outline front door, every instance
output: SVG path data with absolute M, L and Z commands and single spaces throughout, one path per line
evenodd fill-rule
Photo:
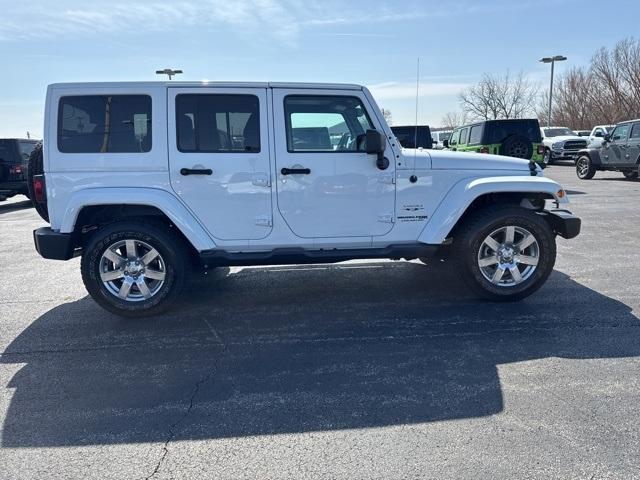
M 259 239 L 266 237 L 271 231 L 272 219 L 271 189 L 267 103 L 266 89 L 256 88 L 169 88 L 168 101 L 169 156 L 171 184 L 173 189 L 183 200 L 215 238 L 226 240 Z
M 627 144 L 627 148 L 623 158 L 623 163 L 627 164 L 630 166 L 637 166 L 638 160 L 640 157 L 640 122 L 638 122 L 633 124 L 630 132 L 629 137 Z
M 306 238 L 359 237 L 384 235 L 393 228 L 395 204 L 395 165 L 393 153 L 388 145 L 386 155 L 391 161 L 386 170 L 377 169 L 375 156 L 363 152 L 362 135 L 369 129 L 383 130 L 365 97 L 360 90 L 341 91 L 273 89 L 278 209 L 289 227 L 297 236 Z
M 610 137 L 610 141 L 603 144 L 602 157 L 603 163 L 607 165 L 612 165 L 614 166 L 623 163 L 624 155 L 626 154 L 627 144 L 627 139 L 631 124 L 623 124 L 615 127 Z

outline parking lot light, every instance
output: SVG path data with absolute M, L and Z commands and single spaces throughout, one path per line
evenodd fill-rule
M 538 61 L 542 63 L 551 63 L 551 75 L 550 84 L 549 101 L 548 122 L 547 126 L 549 127 L 551 126 L 552 106 L 553 85 L 554 73 L 554 66 L 555 62 L 567 60 L 567 57 L 560 55 L 556 55 L 552 57 L 544 57 Z

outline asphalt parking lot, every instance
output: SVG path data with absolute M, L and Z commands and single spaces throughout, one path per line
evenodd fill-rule
M 546 174 L 562 183 L 570 193 L 573 211 L 583 218 L 583 234 L 571 241 L 559 239 L 559 258 L 549 282 L 535 295 L 517 304 L 490 304 L 475 299 L 445 262 L 353 262 L 332 266 L 299 266 L 221 269 L 193 281 L 184 299 L 172 313 L 155 319 L 124 320 L 104 312 L 86 294 L 79 273 L 79 260 L 60 262 L 42 260 L 34 250 L 30 231 L 43 223 L 22 196 L 0 205 L 0 479 L 53 478 L 230 478 L 581 478 L 640 478 L 640 182 L 624 180 L 621 174 L 601 171 L 592 181 L 579 181 L 570 166 L 551 166 Z

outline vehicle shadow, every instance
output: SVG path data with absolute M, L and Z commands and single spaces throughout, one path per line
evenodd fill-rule
M 7 385 L 13 392 L 2 429 L 2 447 L 31 447 L 104 444 L 231 437 L 373 427 L 485 416 L 502 412 L 504 403 L 497 365 L 553 357 L 588 359 L 640 356 L 640 322 L 629 307 L 554 272 L 545 288 L 529 299 L 515 304 L 495 304 L 476 300 L 460 284 L 455 271 L 445 262 L 428 267 L 415 263 L 391 263 L 360 263 L 331 266 L 298 266 L 246 269 L 229 274 L 223 268 L 193 283 L 175 311 L 155 319 L 123 320 L 101 311 L 88 297 L 55 307 L 38 318 L 10 344 L 0 359 L 1 363 L 22 365 Z
M 4 202 L 0 203 L 0 214 L 6 213 L 18 210 L 26 209 L 34 207 L 30 199 L 24 201 L 5 203 Z

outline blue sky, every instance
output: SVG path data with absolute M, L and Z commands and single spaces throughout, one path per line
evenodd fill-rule
M 156 80 L 155 69 L 167 67 L 183 68 L 183 80 L 312 81 L 361 83 L 370 87 L 380 106 L 391 110 L 394 124 L 414 123 L 415 105 L 416 58 L 421 57 L 419 122 L 437 126 L 445 113 L 458 109 L 457 93 L 487 73 L 524 72 L 534 81 L 547 85 L 549 69 L 536 61 L 544 55 L 564 54 L 570 59 L 557 67 L 559 73 L 570 66 L 586 64 L 598 47 L 611 45 L 636 31 L 640 14 L 640 1 L 619 0 L 614 4 L 593 0 L 498 0 L 382 1 L 224 0 L 154 0 L 142 1 L 100 0 L 86 1 L 62 0 L 0 1 L 0 58 L 4 67 L 0 79 L 0 137 L 23 136 L 27 130 L 39 137 L 42 133 L 44 95 L 47 83 L 70 81 Z

